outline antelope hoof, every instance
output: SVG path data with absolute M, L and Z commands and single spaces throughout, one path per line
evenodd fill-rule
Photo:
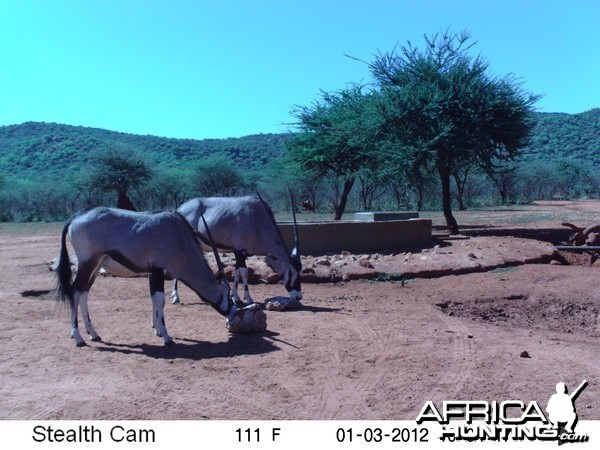
M 102 342 L 102 340 L 100 336 L 96 335 L 96 336 L 91 338 L 91 341 L 96 342 Z
M 84 341 L 79 341 L 81 342 L 76 342 L 76 346 L 79 347 L 83 347 L 87 346 L 86 342 Z
M 175 342 L 171 339 L 167 341 L 163 344 L 166 346 L 174 346 L 175 344 Z

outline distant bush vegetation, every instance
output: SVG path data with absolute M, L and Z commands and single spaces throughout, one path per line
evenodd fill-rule
M 286 134 L 259 134 L 240 138 L 195 140 L 133 135 L 105 130 L 48 123 L 29 122 L 24 124 L 0 127 L 0 221 L 19 221 L 62 220 L 80 208 L 99 204 L 116 205 L 116 195 L 89 183 L 96 155 L 113 149 L 142 156 L 153 175 L 149 180 L 128 193 L 136 208 L 142 210 L 174 208 L 190 197 L 205 195 L 228 195 L 250 193 L 257 189 L 267 197 L 277 211 L 288 211 L 287 186 L 293 190 L 298 201 L 307 200 L 321 212 L 329 211 L 344 180 L 333 177 L 322 177 L 301 170 L 287 159 Z M 531 143 L 518 159 L 493 176 L 475 171 L 467 174 L 457 174 L 456 182 L 461 184 L 463 206 L 468 208 L 505 203 L 523 203 L 538 199 L 567 198 L 600 198 L 600 109 L 594 109 L 580 114 L 536 113 Z M 439 186 L 435 179 L 424 180 L 426 184 L 419 189 L 404 181 L 382 177 L 379 182 L 363 178 L 349 200 L 348 211 L 365 209 L 382 210 L 428 208 L 439 208 Z

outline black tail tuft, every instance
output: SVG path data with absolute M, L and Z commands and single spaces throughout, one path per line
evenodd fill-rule
M 57 296 L 58 300 L 64 302 L 68 300 L 71 306 L 73 302 L 72 279 L 71 262 L 69 256 L 66 243 L 66 236 L 73 217 L 65 223 L 62 231 L 60 257 L 59 258 L 59 263 L 56 271 L 57 283 Z

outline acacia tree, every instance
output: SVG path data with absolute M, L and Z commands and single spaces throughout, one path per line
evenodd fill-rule
M 244 179 L 241 173 L 233 163 L 230 158 L 223 154 L 217 154 L 212 156 L 208 157 L 197 163 L 194 169 L 191 181 L 192 187 L 203 196 L 232 196 L 240 188 L 244 186 Z
M 342 187 L 339 194 L 333 200 L 334 220 L 340 220 L 345 209 L 349 195 L 354 185 L 358 172 L 368 166 L 371 160 L 376 157 L 377 133 L 380 117 L 376 108 L 375 93 L 365 92 L 363 86 L 355 85 L 350 88 L 333 93 L 323 92 L 321 99 L 306 107 L 298 107 L 293 113 L 298 120 L 297 126 L 300 131 L 287 144 L 292 158 L 303 167 L 317 173 L 321 176 L 329 175 L 342 181 Z
M 464 211 L 467 209 L 464 198 L 465 186 L 466 186 L 469 174 L 473 166 L 469 165 L 464 165 L 459 167 L 454 166 L 452 170 L 452 177 L 454 178 L 456 189 L 456 195 L 458 206 L 460 211 Z
M 415 206 L 416 210 L 421 212 L 425 200 L 426 192 L 432 183 L 432 177 L 430 173 L 432 167 L 431 163 L 431 159 L 426 152 L 421 151 L 422 147 L 408 144 L 400 141 L 384 131 L 386 134 L 380 146 L 381 157 L 386 162 L 382 167 L 386 178 L 390 183 L 395 193 L 398 205 L 400 203 L 399 195 L 401 191 L 406 191 L 406 187 L 410 186 L 410 190 L 414 191 L 416 195 Z
M 179 207 L 186 199 L 189 195 L 189 185 L 188 180 L 191 176 L 190 172 L 182 169 L 170 169 L 166 168 L 157 172 L 149 186 L 154 200 L 155 206 L 162 209 Z
M 269 192 L 273 195 L 274 207 L 290 211 L 290 201 L 289 192 L 292 192 L 296 203 L 294 206 L 296 212 L 303 201 L 308 201 L 315 209 L 319 203 L 318 196 L 322 186 L 322 176 L 318 173 L 312 170 L 308 170 L 292 159 L 289 153 L 281 156 L 271 161 L 262 172 L 259 184 L 260 191 Z
M 450 233 L 456 234 L 460 231 L 451 209 L 451 174 L 459 168 L 477 163 L 488 171 L 493 170 L 495 161 L 511 160 L 526 145 L 532 125 L 531 116 L 533 105 L 539 97 L 523 91 L 513 76 L 495 77 L 489 74 L 487 63 L 479 56 L 473 57 L 468 53 L 474 45 L 468 32 L 457 34 L 446 31 L 437 33 L 430 37 L 426 36 L 424 51 L 414 47 L 410 42 L 389 53 L 379 54 L 369 66 L 382 94 L 380 108 L 384 118 L 386 138 L 396 144 L 398 149 L 409 148 L 420 156 L 415 159 L 436 171 L 441 182 L 443 211 Z
M 112 147 L 105 150 L 98 152 L 92 159 L 93 166 L 86 180 L 87 185 L 102 192 L 115 192 L 117 195 L 117 207 L 125 209 L 135 210 L 133 204 L 127 195 L 132 190 L 140 187 L 153 177 L 153 172 L 143 158 L 135 152 L 127 148 Z

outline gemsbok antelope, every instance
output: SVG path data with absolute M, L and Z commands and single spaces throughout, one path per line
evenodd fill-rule
M 228 327 L 233 331 L 261 331 L 267 328 L 263 312 L 256 308 L 251 311 L 238 309 L 231 301 L 229 284 L 224 276 L 218 281 L 205 260 L 201 246 L 192 228 L 183 216 L 176 212 L 164 212 L 155 214 L 136 212 L 104 207 L 97 207 L 77 213 L 67 220 L 62 231 L 60 256 L 57 271 L 59 298 L 64 302 L 69 301 L 71 314 L 71 335 L 78 347 L 86 345 L 78 326 L 78 311 L 80 307 L 86 331 L 93 342 L 101 340 L 91 323 L 88 308 L 88 294 L 101 267 L 105 267 L 109 273 L 124 276 L 138 274 L 148 274 L 152 305 L 152 325 L 157 335 L 163 339 L 165 345 L 174 344 L 166 329 L 164 314 L 164 279 L 177 277 L 193 290 L 199 297 L 228 319 Z M 72 280 L 71 264 L 66 243 L 67 234 L 77 257 L 77 276 Z M 254 316 L 261 314 L 263 318 Z
M 301 277 L 302 265 L 299 252 L 298 228 L 291 194 L 294 229 L 295 246 L 291 252 L 287 248 L 270 207 L 257 192 L 257 196 L 196 198 L 186 202 L 177 209 L 190 223 L 203 242 L 207 244 L 206 228 L 202 222 L 201 217 L 205 218 L 217 248 L 233 251 L 236 261 L 235 265 L 233 297 L 237 306 L 254 303 L 248 288 L 248 270 L 246 266 L 246 257 L 253 255 L 266 255 L 266 261 L 278 274 L 292 301 L 302 300 Z M 180 302 L 177 287 L 176 278 L 173 285 L 172 299 L 175 305 Z M 243 283 L 244 301 L 240 299 L 237 291 L 240 277 Z

